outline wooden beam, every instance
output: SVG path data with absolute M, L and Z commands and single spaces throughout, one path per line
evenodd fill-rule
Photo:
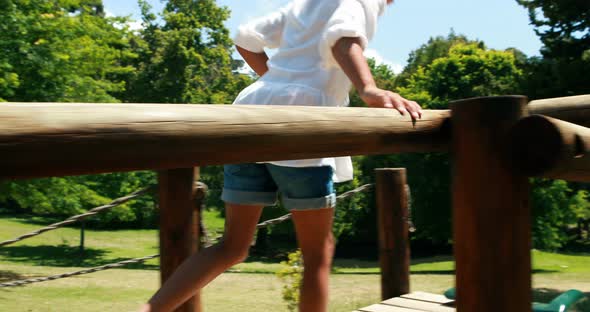
M 376 169 L 376 182 L 377 218 L 379 241 L 379 254 L 381 273 L 381 296 L 383 300 L 403 295 L 410 292 L 410 260 L 409 227 L 408 186 L 406 180 L 406 168 L 398 168 Z
M 573 181 L 590 182 L 590 133 L 590 129 L 582 126 L 549 117 L 538 115 L 534 115 L 522 119 L 511 129 L 509 154 L 515 169 L 526 175 L 562 179 Z
M 158 175 L 159 190 L 160 228 L 160 274 L 162 283 L 167 280 L 181 263 L 192 254 L 198 251 L 199 243 L 200 206 L 203 199 L 203 190 L 198 189 L 195 184 L 195 180 L 198 179 L 198 168 L 183 168 L 160 171 Z M 178 312 L 198 312 L 202 309 L 199 291 L 195 295 L 174 311 Z
M 453 131 L 453 181 L 452 186 L 454 251 L 456 263 L 457 312 L 490 312 L 494 311 L 517 312 L 531 310 L 531 256 L 530 209 L 528 205 L 528 178 L 517 174 L 506 164 L 503 152 L 506 148 L 506 140 L 509 130 L 522 116 L 526 109 L 526 97 L 507 97 L 475 98 L 451 103 Z
M 529 108 L 530 114 L 540 114 L 563 120 L 590 128 L 590 95 L 581 95 L 575 96 L 554 98 L 531 101 L 528 106 Z
M 200 165 L 351 155 L 382 154 L 398 152 L 446 151 L 449 138 L 448 111 L 427 110 L 414 126 L 410 120 L 392 109 L 315 107 L 160 104 L 66 104 L 44 103 L 1 103 L 0 111 L 0 177 L 5 178 L 24 178 L 73 175 L 151 169 L 187 168 Z

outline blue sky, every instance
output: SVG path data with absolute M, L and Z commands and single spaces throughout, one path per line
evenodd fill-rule
M 541 43 L 529 22 L 527 11 L 518 5 L 515 0 L 395 0 L 394 4 L 390 5 L 380 21 L 378 31 L 365 54 L 374 57 L 379 61 L 390 65 L 398 72 L 406 64 L 410 52 L 426 42 L 431 37 L 442 35 L 446 36 L 452 29 L 458 34 L 465 34 L 468 38 L 483 40 L 488 47 L 495 49 L 517 48 L 529 56 L 538 55 Z M 226 24 L 233 36 L 238 26 L 252 18 L 268 13 L 286 4 L 289 0 L 217 0 L 217 4 L 229 7 L 232 13 Z M 135 0 L 103 0 L 107 12 L 116 15 L 129 15 L 139 20 L 139 8 Z M 157 12 L 161 11 L 164 2 L 158 0 L 147 0 Z

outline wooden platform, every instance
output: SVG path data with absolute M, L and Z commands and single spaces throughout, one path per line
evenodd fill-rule
M 449 299 L 442 295 L 426 293 L 427 292 L 414 292 L 403 296 L 386 300 L 380 303 L 365 307 L 354 311 L 355 312 L 414 312 L 418 311 L 439 312 L 447 312 L 456 311 L 454 307 L 454 301 Z

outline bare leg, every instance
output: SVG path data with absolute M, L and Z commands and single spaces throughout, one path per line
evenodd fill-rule
M 329 278 L 334 250 L 334 240 L 332 232 L 332 226 L 334 209 L 327 208 L 325 209 L 292 211 L 293 219 L 295 226 L 298 243 L 302 251 L 304 267 L 303 281 L 300 294 L 299 312 L 327 312 L 329 284 Z
M 226 203 L 226 216 L 224 237 L 219 243 L 192 255 L 183 262 L 150 300 L 148 304 L 144 305 L 141 311 L 150 312 L 171 311 L 193 296 L 195 292 L 202 288 L 224 271 L 233 265 L 242 262 L 247 256 L 257 224 L 262 210 L 263 206 L 239 205 Z

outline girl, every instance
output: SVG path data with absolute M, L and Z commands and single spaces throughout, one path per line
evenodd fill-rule
M 421 109 L 417 103 L 405 99 L 395 93 L 377 87 L 363 54 L 363 50 L 376 31 L 377 18 L 393 0 L 294 0 L 281 10 L 240 27 L 235 42 L 238 51 L 260 78 L 240 93 L 233 104 L 344 106 L 348 105 L 348 92 L 352 83 L 363 101 L 371 107 L 393 108 L 413 119 L 421 118 Z M 228 268 L 246 258 L 263 206 L 274 205 L 279 191 L 285 207 L 291 211 L 298 243 L 303 255 L 304 270 L 299 309 L 304 312 L 326 311 L 328 299 L 328 281 L 334 249 L 332 226 L 335 203 L 334 183 L 352 179 L 352 165 L 349 157 L 332 158 L 280 161 L 261 163 L 230 165 L 224 166 L 224 186 L 222 198 L 226 204 L 226 221 L 224 237 L 218 244 L 194 254 L 186 260 L 142 309 L 142 311 L 171 311 Z M 270 61 L 263 48 L 278 48 Z

